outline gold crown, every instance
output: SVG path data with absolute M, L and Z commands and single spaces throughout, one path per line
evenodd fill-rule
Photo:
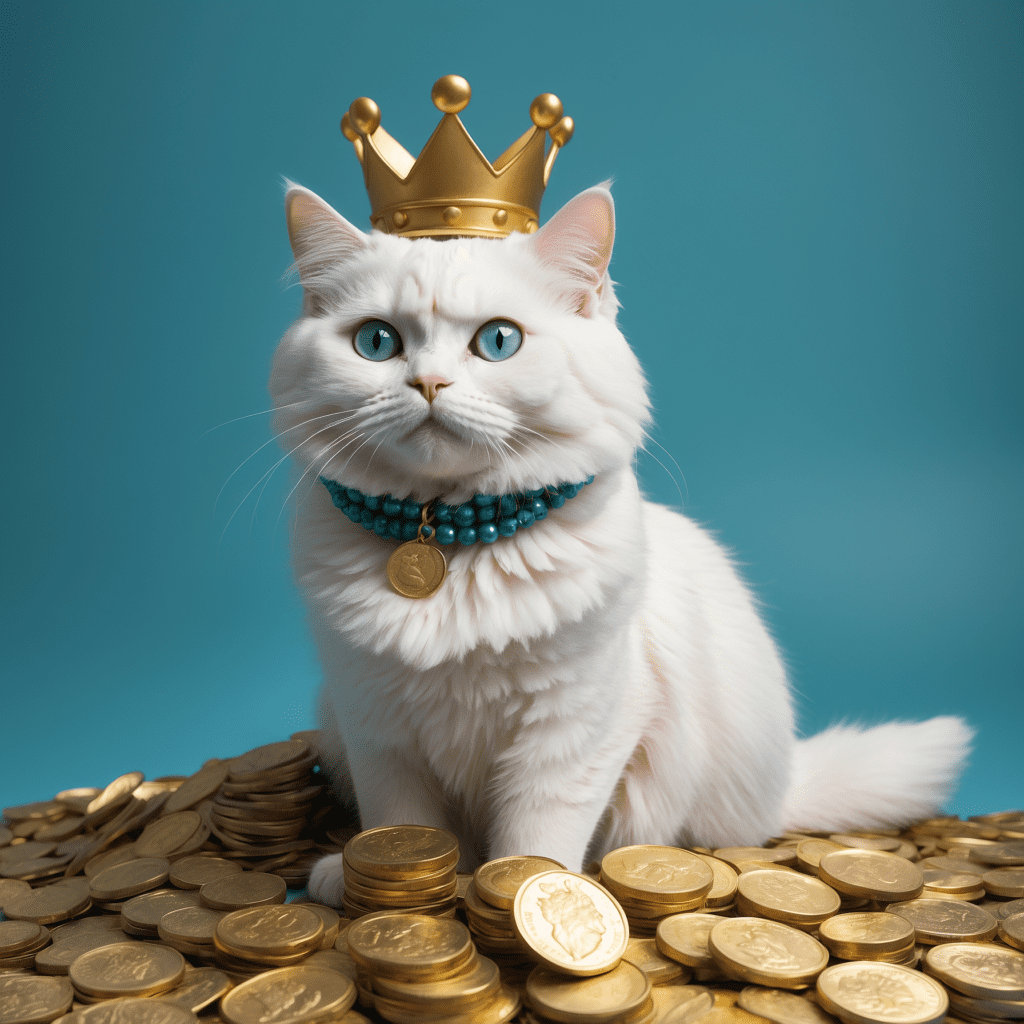
M 558 150 L 570 140 L 575 126 L 557 97 L 547 92 L 535 98 L 530 107 L 532 125 L 492 165 L 473 141 L 457 114 L 468 105 L 472 93 L 468 82 L 458 75 L 446 75 L 435 82 L 430 97 L 444 116 L 415 160 L 382 126 L 379 106 L 366 96 L 355 99 L 341 121 L 341 130 L 352 143 L 362 166 L 371 205 L 371 223 L 382 232 L 412 237 L 476 236 L 505 237 L 513 231 L 532 233 L 538 229 L 540 203 Z M 545 132 L 552 140 L 545 154 Z

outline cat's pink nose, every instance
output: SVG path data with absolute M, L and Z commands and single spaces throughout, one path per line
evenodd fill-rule
M 414 387 L 420 390 L 425 399 L 432 404 L 436 397 L 439 390 L 450 385 L 452 382 L 438 375 L 420 375 L 409 383 Z

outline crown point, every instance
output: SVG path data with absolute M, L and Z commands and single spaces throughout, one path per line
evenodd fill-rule
M 543 130 L 550 129 L 563 115 L 563 106 L 558 97 L 550 93 L 545 93 L 536 97 L 530 105 L 530 116 L 535 126 Z
M 340 127 L 345 138 L 351 142 L 355 142 L 359 137 L 352 125 L 349 113 L 345 112 L 342 117 Z
M 359 97 L 350 104 L 349 113 L 350 123 L 359 134 L 370 135 L 380 126 L 381 116 L 380 108 L 372 99 L 365 97 Z
M 568 116 L 564 116 L 555 124 L 550 128 L 549 133 L 552 140 L 555 144 L 561 147 L 565 146 L 572 137 L 574 132 L 574 122 L 572 118 Z
M 435 106 L 445 114 L 457 114 L 467 106 L 471 97 L 471 87 L 466 79 L 458 75 L 445 75 L 437 80 L 434 84 L 431 91 L 431 98 Z

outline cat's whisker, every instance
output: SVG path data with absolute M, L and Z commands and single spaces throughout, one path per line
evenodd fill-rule
M 234 518 L 251 494 L 263 483 L 265 489 L 267 483 L 277 468 L 303 446 L 319 434 L 331 429 L 338 424 L 330 423 L 303 440 L 296 446 L 275 462 L 272 467 L 262 475 L 243 497 L 229 518 L 218 542 L 218 551 L 226 532 Z M 259 496 L 255 502 L 258 508 Z M 260 498 L 263 492 L 261 489 Z
M 214 516 L 224 490 L 236 474 L 253 458 L 266 447 L 281 439 L 286 434 L 330 416 L 337 416 L 338 412 L 321 415 L 304 420 L 274 435 L 262 444 L 235 468 L 221 486 L 214 503 Z M 344 414 L 347 419 L 357 414 L 354 412 Z
M 676 459 L 667 448 L 650 435 L 646 435 L 646 440 L 651 442 L 658 446 L 668 457 L 678 471 L 683 483 L 683 487 L 686 491 L 686 495 L 688 499 L 688 486 L 686 482 L 685 475 Z M 669 473 L 678 490 L 679 486 L 673 474 Z M 647 451 L 646 444 L 641 444 L 641 448 L 648 454 L 652 454 Z
M 676 488 L 680 499 L 680 508 L 685 504 L 683 492 L 674 476 L 661 460 L 659 459 L 642 444 L 638 450 L 642 450 L 646 455 L 654 460 L 669 476 Z
M 195 440 L 197 442 L 210 433 L 223 427 L 242 420 L 281 411 L 285 409 L 290 408 L 304 404 L 305 400 L 293 402 L 237 417 L 228 420 L 209 428 L 198 436 Z

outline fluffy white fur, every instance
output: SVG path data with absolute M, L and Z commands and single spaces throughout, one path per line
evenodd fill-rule
M 415 822 L 449 828 L 461 838 L 464 868 L 489 857 L 535 852 L 579 870 L 585 858 L 631 843 L 724 845 L 759 843 L 786 826 L 846 828 L 903 822 L 937 810 L 966 751 L 970 731 L 957 718 L 863 730 L 840 728 L 797 742 L 786 672 L 754 603 L 724 551 L 693 521 L 642 498 L 631 466 L 649 414 L 640 364 L 615 324 L 616 301 L 607 271 L 614 230 L 613 200 L 603 185 L 580 194 L 535 235 L 503 239 L 412 240 L 357 230 L 311 192 L 292 185 L 286 197 L 289 231 L 305 296 L 303 314 L 279 345 L 271 381 L 278 433 L 312 486 L 297 510 L 294 561 L 324 668 L 322 715 L 335 786 L 342 798 L 356 796 L 363 827 Z M 353 524 L 334 507 L 317 473 L 369 493 L 457 502 L 477 493 L 508 493 L 591 475 L 597 479 L 542 522 L 494 544 L 447 548 L 450 574 L 438 592 L 424 601 L 400 597 L 387 584 L 384 564 L 396 545 Z M 499 316 L 524 327 L 521 351 L 503 362 L 486 362 L 470 350 L 476 328 Z M 382 363 L 364 359 L 353 349 L 353 332 L 370 317 L 386 320 L 402 335 L 403 353 Z M 309 884 L 317 898 L 337 905 L 343 886 L 340 855 L 319 862 Z M 431 405 L 413 382 L 425 375 L 448 381 Z

